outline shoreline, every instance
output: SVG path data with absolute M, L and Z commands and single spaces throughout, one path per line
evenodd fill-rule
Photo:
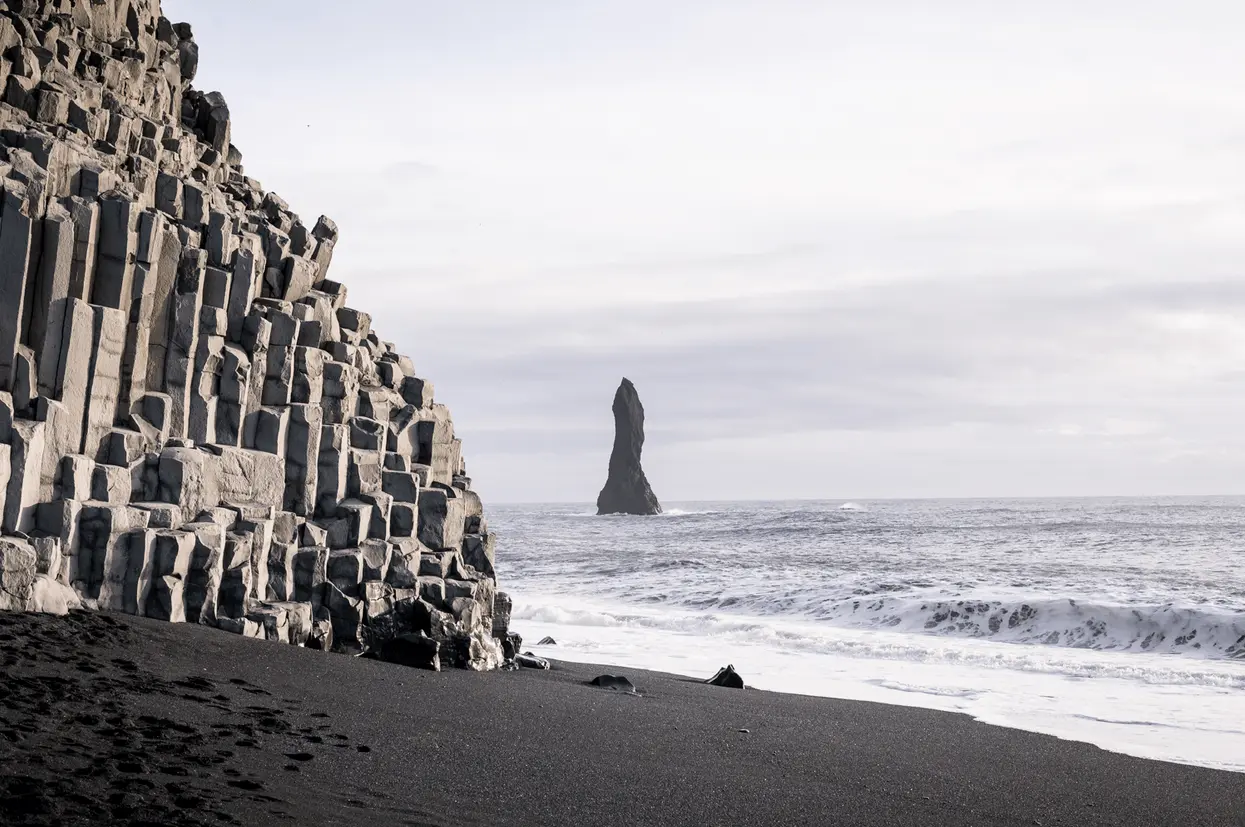
M 842 628 L 772 617 L 659 610 L 653 607 L 612 604 L 588 598 L 570 601 L 520 590 L 511 590 L 516 606 L 512 624 L 535 654 L 584 663 L 611 664 L 707 678 L 726 663 L 733 663 L 747 682 L 763 690 L 953 712 L 990 725 L 1058 737 L 1134 757 L 1217 770 L 1245 773 L 1245 734 L 1237 724 L 1245 685 L 1245 662 L 1233 659 L 1206 659 L 1170 654 L 1118 652 L 871 629 Z M 548 634 L 560 644 L 546 649 L 534 644 Z
M 458 671 L 435 673 L 244 639 L 215 630 L 105 614 L 56 617 L 0 614 L 0 673 L 9 698 L 0 714 L 0 760 L 9 771 L 0 796 L 0 820 L 15 824 L 281 824 L 293 817 L 320 824 L 583 824 L 607 818 L 635 824 L 1120 824 L 1236 824 L 1245 800 L 1245 775 L 1120 756 L 1088 745 L 976 722 L 962 714 L 766 691 L 722 689 L 682 675 L 554 661 L 554 669 L 482 674 Z M 589 687 L 585 682 L 605 672 L 625 674 L 638 686 L 638 697 Z
M 917 709 L 944 714 L 961 716 L 981 725 L 1051 738 L 1097 749 L 1107 753 L 1135 759 L 1245 776 L 1245 768 L 1216 765 L 1204 759 L 1180 759 L 1142 755 L 1109 746 L 1105 746 L 1083 737 L 1078 738 L 1002 720 L 990 720 L 965 710 L 945 708 L 909 699 L 923 697 L 928 693 L 895 691 L 903 698 L 895 699 L 853 697 L 798 690 L 789 690 L 755 686 L 748 683 L 746 691 L 791 696 L 813 700 L 823 700 L 867 704 L 904 709 Z M 551 662 L 580 671 L 597 669 L 606 671 L 639 672 L 696 684 L 706 684 L 709 674 L 704 677 L 659 669 L 618 665 L 608 661 L 564 659 L 556 657 L 550 650 L 555 647 L 542 647 L 525 643 L 523 649 Z

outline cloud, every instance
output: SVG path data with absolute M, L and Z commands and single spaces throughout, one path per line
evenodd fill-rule
M 453 412 L 479 487 L 495 499 L 591 499 L 604 476 L 613 390 L 623 374 L 636 381 L 649 414 L 648 464 L 659 494 L 684 498 L 715 497 L 1113 493 L 1245 490 L 1245 441 L 1238 423 L 1245 402 L 1245 167 L 1245 101 L 1231 79 L 1241 76 L 1245 6 L 1216 0 L 1193 0 L 1192 10 L 1159 3 L 923 4 L 905 0 L 850 4 L 720 2 L 473 5 L 377 1 L 369 15 L 344 15 L 324 3 L 165 0 L 168 13 L 192 18 L 202 47 L 202 84 L 226 92 L 249 170 L 307 215 L 330 214 L 343 229 L 332 273 L 434 382 Z
M 1139 457 L 1180 454 L 1188 459 L 1218 442 L 1240 443 L 1232 412 L 1245 406 L 1245 391 L 1232 381 L 1245 358 L 1245 293 L 1232 282 L 1205 282 L 1179 286 L 1030 278 L 961 280 L 953 291 L 938 281 L 805 293 L 772 300 L 717 300 L 537 314 L 478 313 L 468 336 L 430 318 L 425 329 L 433 339 L 457 341 L 457 348 L 428 350 L 425 369 L 441 378 L 439 395 L 452 404 L 473 456 L 542 456 L 551 473 L 558 457 L 577 456 L 562 491 L 590 489 L 610 442 L 609 399 L 620 375 L 636 380 L 649 413 L 650 455 L 709 445 L 789 444 L 788 437 L 851 432 L 868 439 L 889 433 L 896 441 L 877 461 L 891 468 L 913 458 L 907 440 L 920 433 L 936 443 L 965 428 L 1010 435 L 1016 446 L 1037 446 L 1035 435 L 1054 432 L 1096 442 L 1130 441 Z M 763 497 L 770 483 L 760 474 L 740 492 Z M 791 464 L 781 455 L 760 450 L 776 472 Z M 1199 308 L 1204 324 L 1188 325 L 1189 308 Z M 1038 465 L 1051 456 L 1034 451 L 1025 460 Z

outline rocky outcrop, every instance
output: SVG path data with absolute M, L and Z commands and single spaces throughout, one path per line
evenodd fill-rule
M 627 677 L 619 675 L 607 675 L 601 675 L 591 680 L 588 684 L 600 688 L 632 694 L 637 694 L 635 686 Z
M 164 19 L 155 0 L 8 0 L 0 18 L 0 609 L 87 607 L 209 625 L 251 637 L 328 649 L 373 650 L 412 633 L 431 639 L 437 663 L 483 669 L 499 666 L 507 621 L 495 616 L 494 540 L 466 471 L 449 413 L 410 359 L 378 336 L 367 313 L 348 306 L 346 286 L 328 278 L 339 228 L 327 217 L 308 225 L 244 171 L 225 98 L 193 89 L 199 54 L 190 26 Z
M 745 684 L 741 676 L 737 673 L 732 664 L 722 668 L 711 678 L 705 681 L 707 684 L 721 687 L 742 689 L 745 688 Z
M 615 441 L 610 459 L 608 479 L 597 500 L 598 515 L 615 514 L 650 515 L 661 513 L 661 507 L 649 484 L 641 465 L 641 457 L 644 441 L 644 410 L 634 386 L 628 379 L 623 378 L 612 405 L 615 422 Z

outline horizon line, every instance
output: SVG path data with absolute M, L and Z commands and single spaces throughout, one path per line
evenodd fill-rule
M 1140 494 L 1057 495 L 957 496 L 896 497 L 824 497 L 716 499 L 671 499 L 668 503 L 679 505 L 699 505 L 721 503 L 805 503 L 918 502 L 1014 501 L 1093 500 L 1131 499 L 1136 500 L 1237 498 L 1245 500 L 1245 493 L 1198 493 L 1194 494 Z M 572 500 L 509 500 L 487 499 L 485 505 L 535 505 L 596 506 L 595 501 Z

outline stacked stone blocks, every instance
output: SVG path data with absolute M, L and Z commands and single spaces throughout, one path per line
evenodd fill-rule
M 165 20 L 154 0 L 8 0 L 0 24 L 0 608 L 50 610 L 79 605 L 178 622 L 202 623 L 247 636 L 327 649 L 369 650 L 399 635 L 422 634 L 434 642 L 441 662 L 484 670 L 501 664 L 498 621 L 493 540 L 466 471 L 449 413 L 409 360 L 373 331 L 370 315 L 348 306 L 346 286 L 327 278 L 339 228 L 323 216 L 310 228 L 243 170 L 223 96 L 193 89 L 199 53 L 190 26 Z

